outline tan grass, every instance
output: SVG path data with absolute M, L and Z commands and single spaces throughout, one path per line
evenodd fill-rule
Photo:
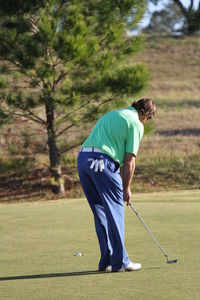
M 194 108 L 196 107 L 180 109 L 176 110 L 176 107 L 172 108 L 173 109 L 169 111 L 165 111 L 162 109 L 158 110 L 157 116 L 155 118 L 154 123 L 155 121 L 157 131 L 162 130 L 172 130 L 177 129 L 181 130 L 186 129 L 200 129 L 200 108 Z
M 187 159 L 188 155 L 198 155 L 200 152 L 200 137 L 166 137 L 155 136 L 152 138 L 150 137 L 143 140 L 141 144 L 140 150 L 138 156 L 138 161 L 141 162 L 145 157 L 149 156 L 150 158 L 153 157 L 163 157 L 161 158 L 174 156 L 181 157 Z
M 200 37 L 188 37 L 186 38 L 148 38 L 145 44 L 145 49 L 142 54 L 138 55 L 136 61 L 142 61 L 147 64 L 152 74 L 152 78 L 148 92 L 150 95 L 158 99 L 179 100 L 189 99 L 192 100 L 200 100 Z

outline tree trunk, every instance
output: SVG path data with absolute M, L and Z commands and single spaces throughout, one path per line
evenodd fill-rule
M 63 193 L 65 192 L 64 181 L 61 170 L 60 161 L 60 155 L 57 147 L 55 134 L 54 129 L 54 108 L 53 104 L 51 100 L 47 100 L 45 107 L 46 109 L 47 129 L 48 140 L 49 154 L 50 165 L 51 181 L 52 192 L 56 194 Z

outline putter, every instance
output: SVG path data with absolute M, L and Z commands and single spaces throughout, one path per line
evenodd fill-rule
M 159 248 L 163 254 L 166 258 L 167 259 L 167 263 L 170 264 L 176 263 L 179 261 L 176 259 L 170 260 L 168 257 L 168 256 L 163 249 L 154 236 L 147 226 L 139 215 L 138 213 L 132 204 L 130 202 L 130 206 L 139 219 L 150 234 L 152 238 Z

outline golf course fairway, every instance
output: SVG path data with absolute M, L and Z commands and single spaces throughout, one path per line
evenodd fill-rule
M 125 207 L 125 242 L 127 251 L 131 260 L 142 263 L 142 271 L 119 273 L 96 273 L 99 257 L 99 249 L 93 223 L 93 218 L 89 207 L 85 199 L 73 199 L 5 204 L 0 204 L 0 300 L 30 300 L 34 299 L 41 300 L 108 299 L 161 300 L 200 300 L 200 190 L 195 190 L 187 191 L 151 193 L 133 195 L 133 203 L 141 217 L 160 243 L 170 259 L 178 259 L 178 264 L 166 264 L 166 259 L 130 207 Z

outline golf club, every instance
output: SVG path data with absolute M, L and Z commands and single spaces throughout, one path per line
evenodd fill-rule
M 130 206 L 137 216 L 147 230 L 150 234 L 152 238 L 159 248 L 166 258 L 167 259 L 167 263 L 170 264 L 176 263 L 179 261 L 176 259 L 170 260 L 168 257 L 168 256 L 163 249 L 154 236 L 147 226 L 139 215 L 138 213 L 132 204 L 131 202 L 130 205 Z

